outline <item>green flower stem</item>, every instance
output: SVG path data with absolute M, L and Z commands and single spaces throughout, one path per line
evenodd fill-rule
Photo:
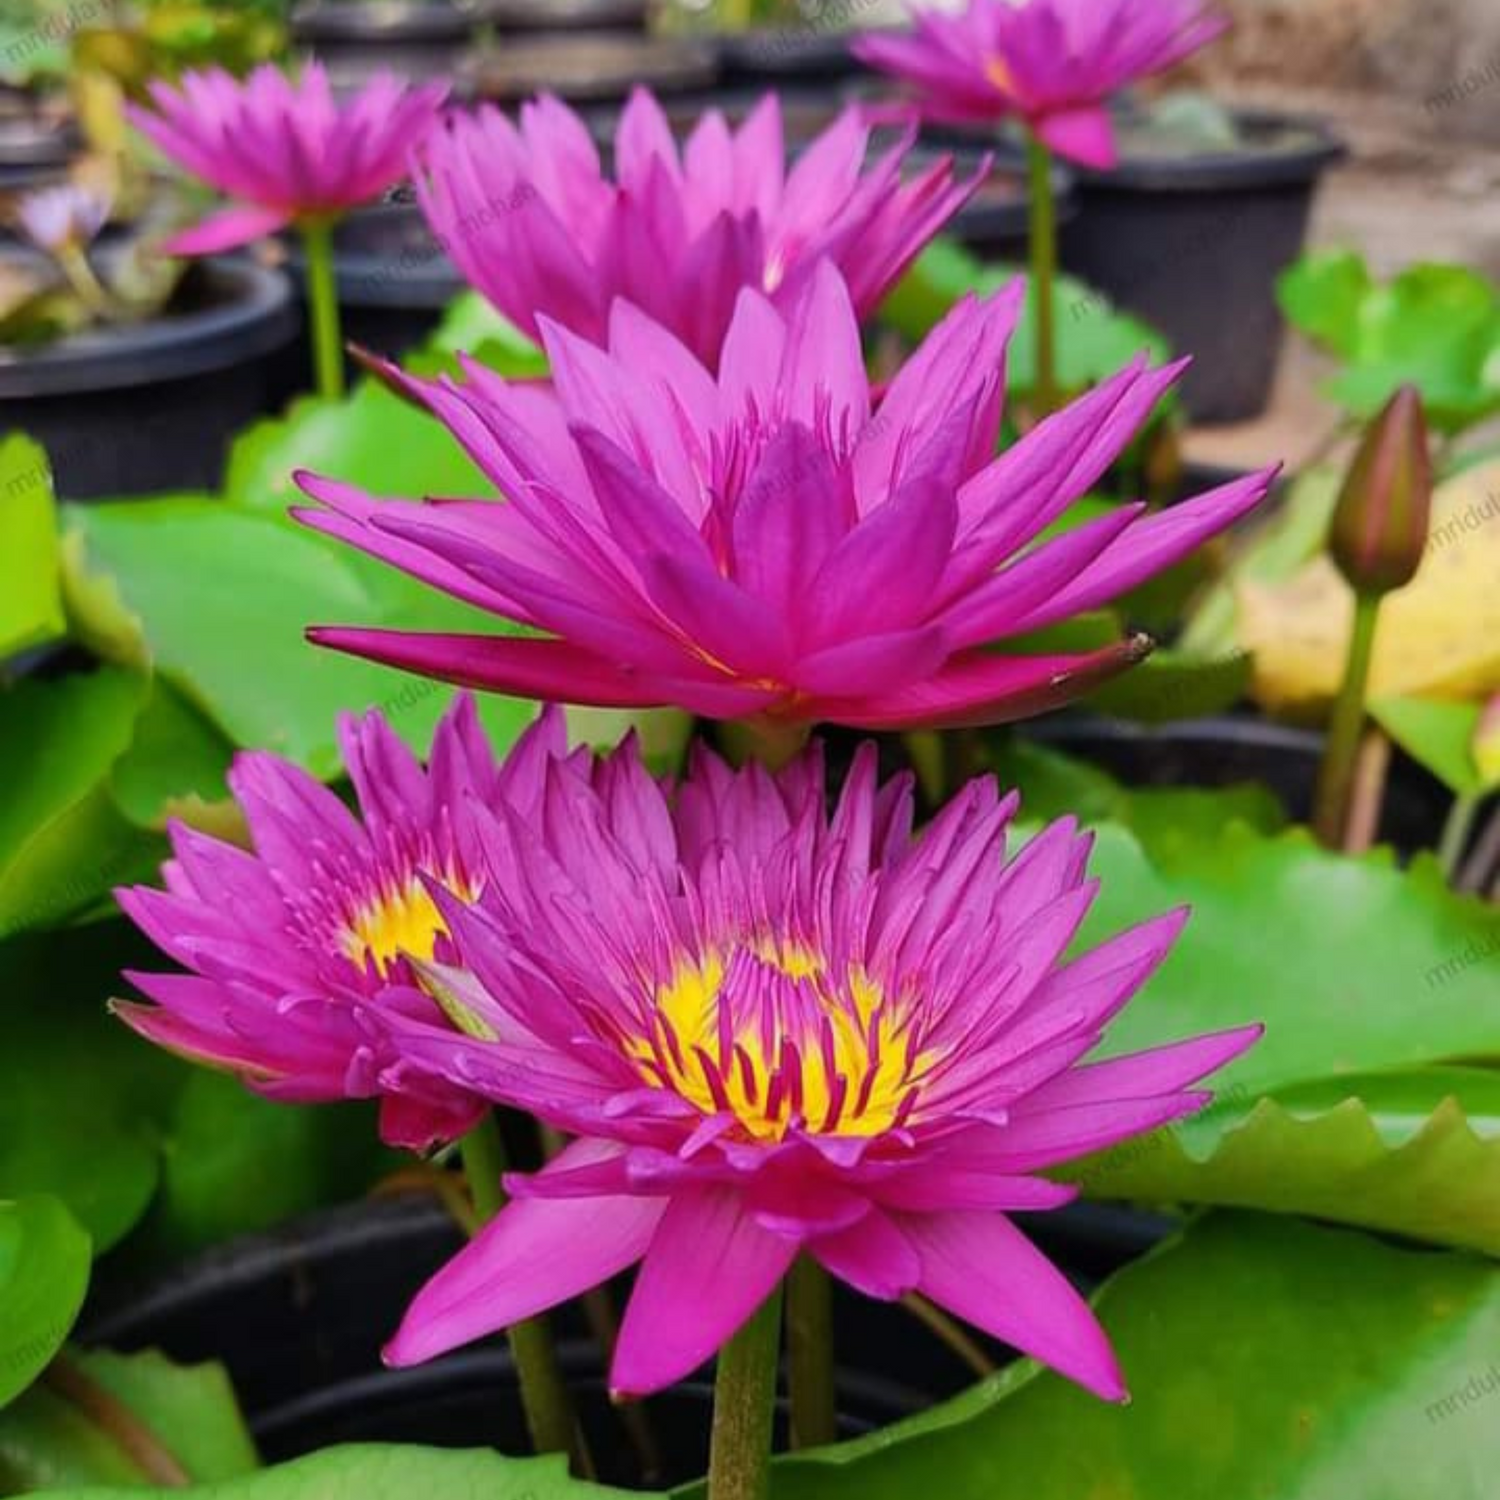
M 1031 134 L 1028 138 L 1028 158 L 1030 170 L 1030 240 L 1031 290 L 1035 319 L 1035 349 L 1036 383 L 1034 402 L 1038 418 L 1051 414 L 1057 407 L 1057 390 L 1054 288 L 1057 264 L 1056 206 L 1053 189 L 1051 150 L 1037 137 Z
M 786 1326 L 792 1448 L 801 1449 L 830 1445 L 837 1439 L 832 1298 L 832 1284 L 825 1269 L 805 1254 L 795 1262 L 786 1283 Z
M 321 396 L 340 399 L 345 393 L 344 363 L 333 249 L 331 220 L 306 220 L 300 225 L 305 255 L 307 299 L 312 336 L 316 389 Z
M 1376 629 L 1383 595 L 1372 593 L 1356 594 L 1354 622 L 1342 685 L 1335 704 L 1319 779 L 1313 829 L 1326 848 L 1341 848 L 1353 790 L 1362 729 L 1366 714 L 1366 700 Z
M 575 1472 L 589 1478 L 593 1471 L 562 1375 L 549 1326 L 542 1316 L 515 1323 L 507 1332 L 516 1367 L 527 1425 L 537 1453 L 567 1453 Z M 481 1226 L 494 1218 L 507 1203 L 500 1179 L 507 1166 L 504 1149 L 494 1113 L 488 1113 L 462 1140 L 461 1149 L 465 1173 Z
M 708 1500 L 768 1500 L 782 1297 L 779 1287 L 736 1335 L 721 1350 L 718 1357 L 707 1492 Z
M 102 320 L 111 319 L 119 311 L 114 300 L 99 280 L 85 252 L 79 245 L 69 243 L 59 248 L 55 253 L 54 259 L 63 272 L 72 289 L 89 312 Z
M 1443 872 L 1451 885 L 1456 879 L 1461 861 L 1467 847 L 1476 817 L 1484 799 L 1482 793 L 1455 796 L 1444 826 L 1438 851 L 1438 856 Z

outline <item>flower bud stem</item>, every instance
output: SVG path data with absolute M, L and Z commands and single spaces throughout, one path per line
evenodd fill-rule
M 1050 414 L 1057 408 L 1057 395 L 1054 290 L 1057 256 L 1056 205 L 1053 191 L 1051 151 L 1038 137 L 1028 136 L 1031 290 L 1035 322 L 1035 354 L 1036 380 L 1033 402 L 1035 414 L 1039 419 Z
M 344 364 L 332 237 L 332 223 L 326 220 L 307 220 L 300 225 L 304 248 L 307 304 L 312 336 L 316 388 L 321 397 L 340 399 L 345 391 Z
M 1455 796 L 1444 826 L 1438 852 L 1439 862 L 1450 884 L 1456 880 L 1460 863 L 1467 848 L 1479 809 L 1484 799 L 1482 793 Z
M 1366 713 L 1366 701 L 1375 636 L 1382 597 L 1379 593 L 1356 593 L 1353 627 L 1343 681 L 1334 708 L 1318 783 L 1313 830 L 1326 848 L 1341 849 L 1354 786 L 1356 765 Z
M 767 1500 L 769 1493 L 769 1466 L 772 1445 L 782 1300 L 779 1287 L 718 1354 L 707 1493 L 708 1500 Z
M 814 1260 L 803 1254 L 792 1267 L 786 1285 L 786 1323 L 791 1447 L 798 1450 L 832 1444 L 837 1439 L 833 1345 L 832 1284 L 827 1272 Z
M 575 1475 L 592 1478 L 593 1469 L 558 1362 L 550 1328 L 544 1317 L 538 1316 L 515 1324 L 507 1331 L 528 1429 L 537 1453 L 567 1453 Z M 504 1147 L 493 1112 L 488 1114 L 462 1139 L 461 1150 L 465 1173 L 481 1226 L 494 1218 L 507 1203 L 501 1180 L 506 1164 Z

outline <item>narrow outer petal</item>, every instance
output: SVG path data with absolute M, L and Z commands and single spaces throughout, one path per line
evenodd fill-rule
M 1089 1306 L 1067 1280 L 1017 1228 L 1000 1214 L 962 1212 L 927 1216 L 907 1216 L 898 1220 L 921 1260 L 921 1292 L 957 1316 L 1057 1370 L 1106 1400 L 1123 1401 L 1128 1393 L 1108 1340 Z
M 583 1199 L 521 1199 L 511 1203 L 420 1290 L 383 1355 L 393 1367 L 420 1363 L 534 1315 L 594 1287 L 635 1263 L 645 1252 L 664 1214 L 662 1199 L 615 1197 Z

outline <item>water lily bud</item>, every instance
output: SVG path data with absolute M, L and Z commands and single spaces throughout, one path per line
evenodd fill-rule
M 1472 744 L 1472 756 L 1483 783 L 1487 787 L 1500 786 L 1500 694 L 1495 694 L 1481 716 Z
M 1405 586 L 1417 573 L 1428 541 L 1432 483 L 1426 424 L 1419 393 L 1409 384 L 1399 389 L 1366 433 L 1343 486 L 1333 518 L 1330 549 L 1334 562 L 1358 593 L 1379 595 Z

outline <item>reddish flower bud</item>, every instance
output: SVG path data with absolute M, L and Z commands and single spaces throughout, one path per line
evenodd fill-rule
M 1333 519 L 1329 549 L 1336 564 L 1358 593 L 1379 595 L 1399 588 L 1411 581 L 1420 565 L 1429 537 L 1432 483 L 1426 424 L 1418 391 L 1408 384 L 1398 391 L 1366 432 L 1344 484 Z

